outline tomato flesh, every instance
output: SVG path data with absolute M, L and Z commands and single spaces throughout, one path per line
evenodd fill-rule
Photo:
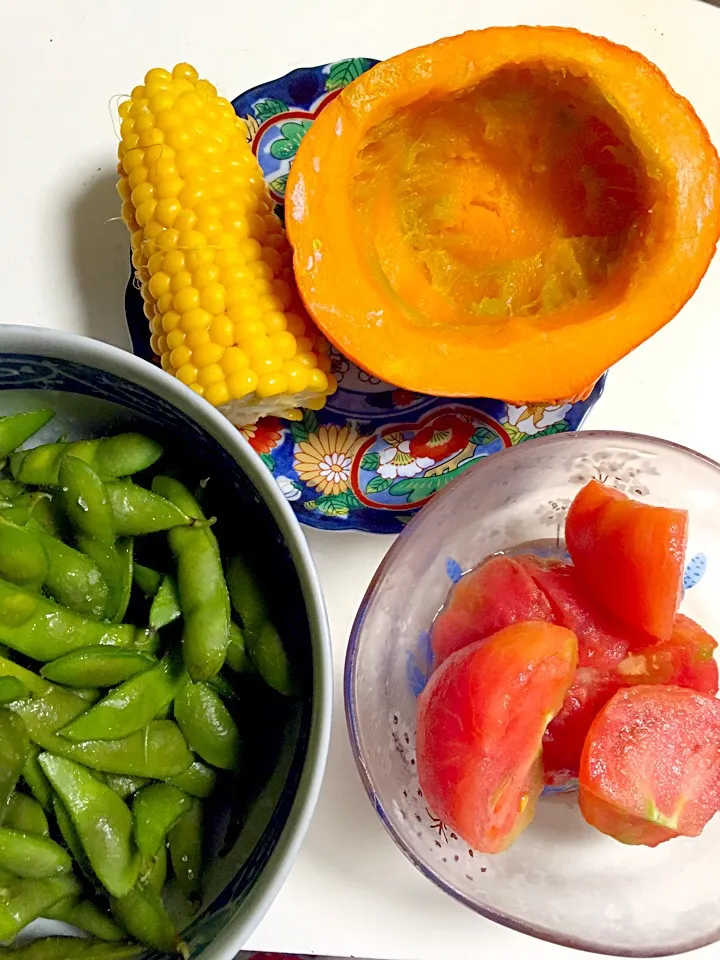
M 675 620 L 672 634 L 668 641 L 655 643 L 628 655 L 617 667 L 624 685 L 657 683 L 681 686 L 714 696 L 718 693 L 718 667 L 713 654 L 718 645 L 714 638 L 692 619 L 679 613 Z
M 654 506 L 629 499 L 622 493 L 593 480 L 582 489 L 571 505 L 566 518 L 565 535 L 570 556 L 586 588 L 596 602 L 608 613 L 633 629 L 646 633 L 660 641 L 669 641 L 682 593 L 682 581 L 687 534 L 688 516 L 686 511 Z
M 430 810 L 475 849 L 491 854 L 505 849 L 530 822 L 543 786 L 541 747 L 545 727 L 561 706 L 573 677 L 577 660 L 577 640 L 570 631 L 552 624 L 534 621 L 512 625 L 449 656 L 434 672 L 418 700 L 416 749 L 419 782 Z
M 624 843 L 653 846 L 678 836 L 697 836 L 720 807 L 720 701 L 690 689 L 656 684 L 621 689 L 605 705 L 594 720 L 587 737 L 581 758 L 579 780 L 581 812 L 587 821 L 601 831 Z

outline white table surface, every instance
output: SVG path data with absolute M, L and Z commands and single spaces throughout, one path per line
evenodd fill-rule
M 276 0 L 271 4 L 234 0 L 0 0 L 0 321 L 39 324 L 80 332 L 127 348 L 123 309 L 128 240 L 114 189 L 116 141 L 109 106 L 111 95 L 128 93 L 150 67 L 189 59 L 228 96 L 294 68 L 354 55 L 384 57 L 414 45 L 473 27 L 504 23 L 544 23 L 576 26 L 633 46 L 654 60 L 694 105 L 718 144 L 720 137 L 720 10 L 697 0 L 311 0 Z M 335 720 L 326 779 L 312 826 L 284 889 L 248 944 L 249 949 L 405 960 L 449 960 L 509 955 L 516 960 L 570 957 L 571 951 L 527 938 L 477 917 L 427 882 L 396 849 L 371 808 L 355 771 L 346 736 L 341 683 L 345 647 L 354 611 L 391 538 L 308 531 L 327 599 L 335 654 Z M 640 431 L 678 441 L 720 460 L 720 432 L 716 408 L 720 371 L 720 257 L 679 319 L 614 369 L 589 426 Z M 695 954 L 720 959 L 720 944 Z

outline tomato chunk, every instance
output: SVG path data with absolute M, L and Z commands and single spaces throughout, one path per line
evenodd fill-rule
M 582 489 L 571 505 L 566 520 L 565 534 L 568 551 L 586 588 L 598 605 L 622 622 L 661 641 L 669 640 L 682 594 L 682 579 L 687 538 L 688 515 L 686 511 L 654 506 L 632 500 L 620 492 L 593 480 Z
M 659 683 L 686 687 L 711 695 L 718 694 L 718 667 L 713 655 L 718 642 L 690 617 L 678 614 L 669 640 L 653 644 L 628 655 L 617 667 L 624 685 Z
M 577 660 L 577 640 L 570 631 L 552 624 L 535 621 L 510 626 L 449 656 L 434 672 L 418 700 L 417 735 L 417 766 L 420 785 L 430 809 L 474 848 L 490 854 L 505 849 L 531 821 L 543 783 L 541 751 L 542 737 L 548 722 L 560 708 L 573 677 Z
M 553 620 L 550 604 L 530 575 L 513 559 L 503 554 L 491 558 L 461 578 L 452 591 L 448 602 L 435 620 L 431 633 L 431 642 L 436 667 L 451 654 L 469 644 L 485 638 L 501 629 L 514 623 L 536 620 Z
M 601 831 L 624 843 L 653 846 L 679 836 L 697 836 L 720 807 L 720 700 L 686 688 L 661 685 L 642 685 L 619 690 L 601 710 L 590 728 L 581 759 L 579 780 L 581 812 L 587 821 Z

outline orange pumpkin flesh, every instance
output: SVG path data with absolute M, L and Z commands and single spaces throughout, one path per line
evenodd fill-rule
M 720 233 L 720 163 L 701 121 L 656 68 L 637 53 L 603 39 L 560 28 L 514 27 L 470 32 L 391 58 L 357 79 L 324 109 L 301 143 L 287 183 L 287 220 L 299 290 L 313 318 L 341 351 L 374 375 L 408 389 L 451 396 L 483 395 L 517 401 L 546 401 L 580 392 L 613 363 L 668 322 L 694 292 L 711 259 Z

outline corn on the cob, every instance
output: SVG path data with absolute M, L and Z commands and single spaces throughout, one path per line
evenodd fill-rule
M 294 284 L 290 249 L 258 166 L 232 107 L 191 65 L 182 62 L 171 70 L 151 69 L 129 99 L 120 104 L 119 193 L 123 201 L 122 215 L 131 232 L 132 260 L 140 286 L 150 327 L 152 350 L 161 358 L 161 366 L 221 410 L 233 422 L 242 426 L 270 413 L 295 419 L 299 405 L 319 410 L 337 385 L 330 372 L 329 346 L 304 313 Z

